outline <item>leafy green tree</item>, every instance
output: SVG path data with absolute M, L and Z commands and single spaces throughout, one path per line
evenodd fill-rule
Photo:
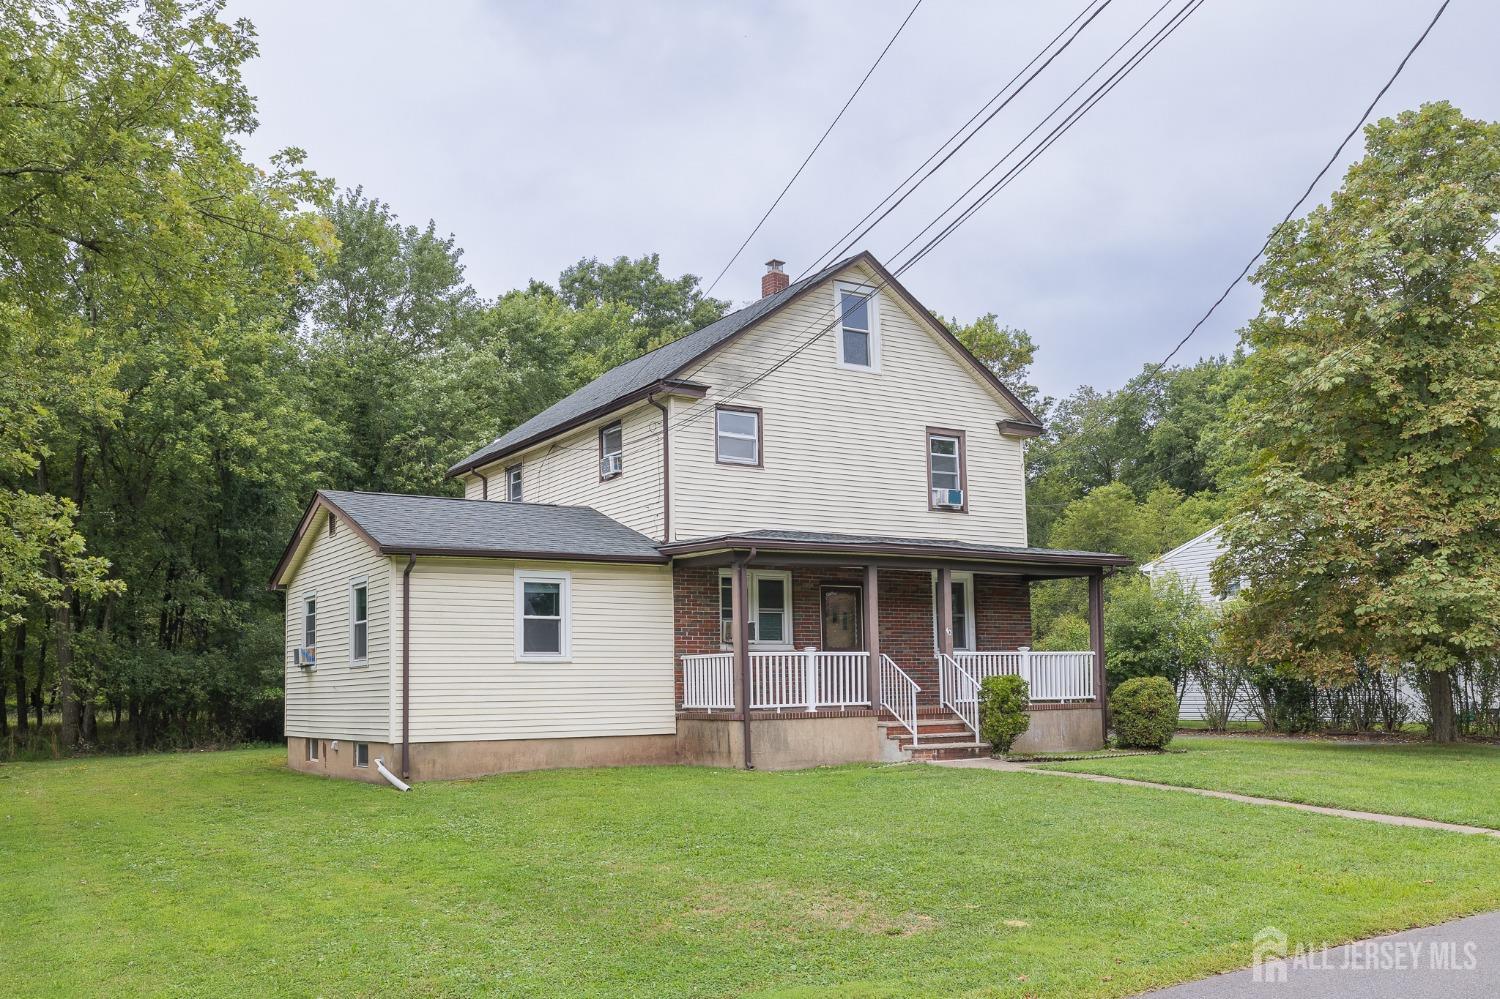
M 671 279 L 662 274 L 658 254 L 651 253 L 635 259 L 620 255 L 607 265 L 596 258 L 586 258 L 565 269 L 558 278 L 557 295 L 571 309 L 585 311 L 592 307 L 622 305 L 631 309 L 631 320 L 636 333 L 632 356 L 676 339 L 721 318 L 728 310 L 730 302 L 709 297 L 701 291 L 699 277 L 688 273 Z M 532 291 L 547 287 L 533 281 Z
M 1026 330 L 1001 325 L 994 313 L 988 313 L 967 324 L 960 323 L 956 318 L 939 318 L 966 347 L 1040 418 L 1044 419 L 1049 401 L 1042 398 L 1039 389 L 1029 381 L 1037 347 Z
M 1262 311 L 1246 330 L 1248 383 L 1237 414 L 1241 479 L 1224 537 L 1229 550 L 1215 569 L 1219 583 L 1241 576 L 1249 581 L 1237 637 L 1251 663 L 1288 666 L 1302 676 L 1338 682 L 1352 677 L 1362 661 L 1392 671 L 1406 663 L 1427 674 L 1434 711 L 1432 735 L 1441 742 L 1455 738 L 1450 674 L 1461 664 L 1492 657 L 1500 650 L 1500 306 L 1500 258 L 1487 244 L 1500 214 L 1500 125 L 1467 118 L 1442 101 L 1371 124 L 1365 131 L 1367 155 L 1349 171 L 1330 203 L 1278 229 L 1256 278 L 1265 290 Z
M 1181 580 L 1173 576 L 1154 578 L 1136 576 L 1121 582 L 1111 594 L 1105 616 L 1106 665 L 1111 686 L 1133 677 L 1160 676 L 1170 681 L 1180 697 L 1188 680 L 1213 656 L 1215 616 Z

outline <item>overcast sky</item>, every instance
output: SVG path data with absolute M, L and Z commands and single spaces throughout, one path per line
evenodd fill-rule
M 257 160 L 286 145 L 305 147 L 316 170 L 386 200 L 406 223 L 435 223 L 458 238 L 473 287 L 488 298 L 584 258 L 660 252 L 665 272 L 716 276 L 833 116 L 911 6 L 912 0 L 789 2 L 404 3 L 231 0 L 230 12 L 256 23 L 263 52 L 245 73 L 259 101 L 261 127 L 248 144 Z M 988 311 L 1032 333 L 1040 348 L 1034 377 L 1047 394 L 1066 395 L 1082 382 L 1111 389 L 1163 354 L 1215 298 L 1320 167 L 1436 10 L 1437 0 L 1211 0 L 1057 144 L 902 280 L 931 309 L 966 320 Z M 1084 4 L 926 0 L 792 191 L 714 292 L 740 305 L 757 296 L 763 260 L 780 256 L 796 276 L 981 106 Z M 1115 0 L 1069 49 L 951 162 L 862 243 L 884 261 L 1021 137 L 1161 2 Z M 1473 117 L 1500 118 L 1500 3 L 1456 0 L 1377 110 L 1377 115 L 1447 98 Z M 1244 286 L 1190 344 L 1183 359 L 1229 350 L 1258 297 Z M 1322 198 L 1361 151 L 1356 141 L 1317 193 Z

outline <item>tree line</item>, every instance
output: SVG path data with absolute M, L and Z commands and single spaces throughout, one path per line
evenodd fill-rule
M 663 275 L 656 255 L 581 260 L 558 275 L 487 299 L 467 283 L 459 245 L 434 224 L 408 226 L 379 198 L 309 171 L 299 148 L 251 164 L 240 142 L 255 128 L 255 105 L 239 72 L 257 50 L 252 25 L 223 18 L 223 3 L 74 2 L 0 6 L 0 412 L 0 690 L 0 734 L 21 751 L 196 745 L 280 736 L 282 607 L 265 583 L 285 539 L 315 487 L 450 493 L 445 468 L 612 366 L 719 318 L 730 303 L 706 296 L 696 275 Z M 1222 573 L 1252 583 L 1213 638 L 1220 657 L 1335 685 L 1367 670 L 1418 667 L 1432 677 L 1496 658 L 1500 429 L 1493 255 L 1481 239 L 1496 214 L 1496 129 L 1436 104 L 1372 127 L 1368 154 L 1330 205 L 1279 231 L 1258 275 L 1267 301 L 1234 354 L 1140 374 L 1116 392 L 1082 387 L 1064 399 L 1045 399 L 1029 379 L 1037 344 L 993 315 L 948 325 L 1046 420 L 1047 434 L 1027 448 L 1030 544 L 1117 551 L 1143 562 L 1223 521 L 1232 547 Z M 1120 674 L 1177 670 L 1201 646 L 1187 601 L 1128 573 L 1108 584 L 1110 652 Z M 1037 587 L 1033 604 L 1039 644 L 1079 648 L 1084 594 L 1066 582 Z

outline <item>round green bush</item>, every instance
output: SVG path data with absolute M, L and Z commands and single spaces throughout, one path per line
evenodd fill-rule
M 1025 680 L 1016 675 L 988 676 L 982 680 L 979 693 L 979 721 L 981 738 L 990 744 L 994 753 L 1001 755 L 1009 753 L 1015 740 L 1029 729 L 1030 717 L 1027 713 L 1029 705 L 1028 686 Z
M 1116 687 L 1110 698 L 1110 712 L 1118 744 L 1122 748 L 1162 749 L 1171 741 L 1177 727 L 1178 707 L 1175 689 L 1170 681 L 1159 675 L 1126 680 Z

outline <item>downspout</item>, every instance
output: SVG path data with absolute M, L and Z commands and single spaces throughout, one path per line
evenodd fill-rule
M 486 475 L 476 469 L 474 473 L 481 481 L 481 499 L 488 500 L 488 479 Z
M 738 643 L 742 651 L 741 670 L 741 689 L 743 693 L 742 716 L 742 738 L 744 750 L 744 766 L 746 770 L 754 770 L 752 739 L 751 708 L 752 689 L 751 684 L 751 660 L 748 636 L 748 622 L 751 600 L 747 567 L 756 555 L 756 549 L 752 547 L 745 555 L 734 559 L 735 573 L 746 572 L 745 585 L 741 587 L 741 618 L 737 625 Z
M 401 777 L 406 780 L 410 779 L 410 622 L 410 577 L 416 561 L 416 554 L 408 554 L 408 562 L 402 574 L 402 732 Z
M 658 409 L 662 415 L 662 446 L 663 450 L 662 479 L 663 522 L 662 537 L 664 543 L 672 540 L 670 517 L 670 454 L 669 431 L 669 412 L 668 407 L 657 401 L 654 394 L 647 394 L 646 401 L 652 406 Z

